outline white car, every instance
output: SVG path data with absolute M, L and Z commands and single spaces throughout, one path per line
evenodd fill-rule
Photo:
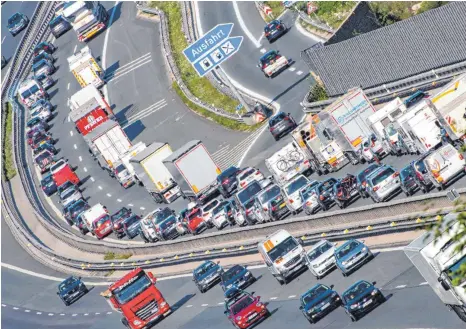
M 245 188 L 248 185 L 253 181 L 255 180 L 260 182 L 261 181 L 265 179 L 264 175 L 258 169 L 251 167 L 247 167 L 238 174 L 237 177 L 238 188 L 241 189 Z
M 270 202 L 273 200 L 281 197 L 281 188 L 275 184 L 270 187 L 264 189 L 256 196 L 256 200 L 255 215 L 258 221 L 262 223 L 273 219 L 269 217 L 270 211 L 269 213 Z
M 221 200 L 217 199 L 213 199 L 201 208 L 202 217 L 203 219 L 206 223 L 208 227 L 212 227 L 214 224 L 212 223 L 213 211 L 221 202 Z
M 320 205 L 317 198 L 317 193 L 316 189 L 319 184 L 319 182 L 317 181 L 313 181 L 304 188 L 300 190 L 300 194 L 302 205 L 303 210 L 306 215 L 311 215 L 313 214 L 319 209 Z
M 393 167 L 389 166 L 383 166 L 375 171 L 367 177 L 367 189 L 368 193 L 375 203 L 386 201 L 391 195 L 392 195 L 401 190 L 401 180 L 398 173 Z
M 303 175 L 297 175 L 288 183 L 283 186 L 282 190 L 284 194 L 285 200 L 289 209 L 293 215 L 297 213 L 301 209 L 303 204 L 300 194 L 301 189 L 305 188 L 310 182 L 308 178 Z
M 82 199 L 82 195 L 78 188 L 74 186 L 70 187 L 65 190 L 59 195 L 60 201 L 64 208 L 65 208 L 72 203 L 79 200 L 80 199 Z
M 314 245 L 312 247 L 307 253 L 306 258 L 307 265 L 312 274 L 318 279 L 322 278 L 324 276 L 329 272 L 336 267 L 336 263 L 334 253 L 337 243 L 333 243 L 326 240 L 322 239 Z
M 463 155 L 456 150 L 451 144 L 447 144 L 432 153 L 423 161 L 426 167 L 430 178 L 433 183 L 439 190 L 444 189 L 447 184 L 456 176 L 465 172 L 466 168 L 466 163 Z
M 220 230 L 229 225 L 230 221 L 229 220 L 229 216 L 232 216 L 232 211 L 231 203 L 228 201 L 221 201 L 212 211 L 212 222 L 215 227 L 219 230 Z
M 52 114 L 50 111 L 50 110 L 44 108 L 40 108 L 31 112 L 31 119 L 38 118 L 42 120 L 48 121 L 52 118 Z

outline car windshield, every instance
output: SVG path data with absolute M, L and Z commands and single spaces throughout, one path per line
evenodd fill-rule
M 69 286 L 75 283 L 78 279 L 74 277 L 71 277 L 60 283 L 59 287 L 59 291 L 61 292 L 66 290 L 68 286 Z
M 195 277 L 200 277 L 207 273 L 208 272 L 213 268 L 217 265 L 216 264 L 212 262 L 208 262 L 195 269 L 194 273 Z
M 122 164 L 121 164 L 117 166 L 115 170 L 117 174 L 118 174 L 124 171 L 125 169 L 126 171 L 126 167 Z
M 39 87 L 35 84 L 33 84 L 30 88 L 26 90 L 21 93 L 21 97 L 24 99 L 26 99 L 31 96 L 35 94 L 35 93 L 39 91 Z
M 276 28 L 278 24 L 278 22 L 274 21 L 270 22 L 267 26 L 266 24 L 264 31 L 266 32 L 269 32 L 276 29 Z
M 219 178 L 219 180 L 223 181 L 229 178 L 233 178 L 235 177 L 238 170 L 236 167 L 230 167 L 224 171 L 218 176 Z
M 359 173 L 357 177 L 360 182 L 366 181 L 365 180 L 365 178 L 371 173 L 377 169 L 381 167 L 380 166 L 376 164 L 371 164 L 371 165 Z
M 144 291 L 152 284 L 149 278 L 142 272 L 135 277 L 130 279 L 125 283 L 121 286 L 117 288 L 113 291 L 113 294 L 116 298 L 119 304 L 126 304 L 131 300 Z
M 224 201 L 220 203 L 213 211 L 213 215 L 215 215 L 219 213 L 224 210 L 225 206 L 226 206 L 230 203 L 228 201 Z
M 405 179 L 410 176 L 413 176 L 414 174 L 414 172 L 411 166 L 406 166 L 408 167 L 403 168 L 400 173 L 400 176 L 404 179 Z
M 136 223 L 138 223 L 140 219 L 138 216 L 134 216 L 130 217 L 130 218 L 126 220 L 125 225 L 127 227 L 129 227 Z
M 59 16 L 54 18 L 50 21 L 49 25 L 51 29 L 52 27 L 52 29 L 60 24 L 64 21 L 64 18 L 61 16 Z
M 52 175 L 47 175 L 49 176 L 45 176 L 42 180 L 42 184 L 45 185 L 51 185 L 49 184 L 53 183 L 53 179 Z
M 274 60 L 278 57 L 278 53 L 275 51 L 271 51 L 259 59 L 262 65 L 268 65 Z
M 315 181 L 309 184 L 300 192 L 303 199 L 304 200 L 310 197 L 312 193 L 314 193 L 316 189 L 316 188 L 319 184 L 319 182 Z
M 242 172 L 239 177 L 240 181 L 243 181 L 244 180 L 251 175 L 256 171 L 254 168 L 251 168 L 247 170 Z
M 392 168 L 389 167 L 385 169 L 374 175 L 371 179 L 373 186 L 375 186 L 382 182 L 390 176 L 395 172 Z
M 417 171 L 418 171 L 423 174 L 427 173 L 427 170 L 423 161 L 424 160 L 420 160 L 416 161 L 414 165 Z
M 9 25 L 13 25 L 18 23 L 20 22 L 22 18 L 20 14 L 17 13 L 15 14 L 8 19 L 8 23 Z
M 128 217 L 130 215 L 130 211 L 126 208 L 122 208 L 116 213 L 111 216 L 113 222 L 120 220 L 121 218 Z
M 235 265 L 227 271 L 223 273 L 222 278 L 223 281 L 228 281 L 230 280 L 243 271 L 244 268 L 243 267 L 239 265 Z
M 155 225 L 157 225 L 164 221 L 167 218 L 173 214 L 172 210 L 168 208 L 165 208 L 155 214 L 155 218 L 154 221 Z
M 386 132 L 389 137 L 392 136 L 396 135 L 398 132 L 393 125 L 389 124 L 391 125 L 388 125 L 385 129 Z
M 309 251 L 308 256 L 309 260 L 312 261 L 316 259 L 329 250 L 334 246 L 331 243 L 327 242 L 321 245 L 316 248 Z
M 302 298 L 303 303 L 306 304 L 312 303 L 313 301 L 327 291 L 329 288 L 323 285 L 320 285 L 316 287 L 307 292 Z
M 69 188 L 71 189 L 68 189 L 64 191 L 60 194 L 60 198 L 63 200 L 72 196 L 76 191 L 74 188 Z
M 190 221 L 200 216 L 201 216 L 201 211 L 199 208 L 193 212 L 189 214 L 188 219 Z
M 52 155 L 49 152 L 45 151 L 43 153 L 38 155 L 35 160 L 37 164 L 43 163 L 43 160 L 47 159 Z
M 318 186 L 318 191 L 320 192 L 327 191 L 332 189 L 334 184 L 336 183 L 336 180 L 334 179 L 330 179 L 322 183 Z
M 303 176 L 300 176 L 295 180 L 287 185 L 285 188 L 286 194 L 289 195 L 293 194 L 294 193 L 310 182 Z
M 276 198 L 279 194 L 280 196 L 280 188 L 276 185 L 275 185 L 261 193 L 260 194 L 258 198 L 260 203 L 263 205 L 265 204 L 272 199 Z
M 356 298 L 362 293 L 366 290 L 371 287 L 371 284 L 367 282 L 363 281 L 351 288 L 344 292 L 342 298 L 347 302 L 348 302 Z
M 163 230 L 167 228 L 176 223 L 176 219 L 173 215 L 169 217 L 160 224 L 160 228 Z
M 110 217 L 108 216 L 110 215 L 105 215 L 105 216 L 96 221 L 93 222 L 93 224 L 94 228 L 98 228 L 104 224 L 104 223 L 108 221 Z
M 273 117 L 269 120 L 269 126 L 274 126 L 278 123 L 282 121 L 286 116 L 285 113 L 282 112 Z
M 463 257 L 451 266 L 446 270 L 446 273 L 451 281 L 456 280 L 454 281 L 458 281 L 457 284 L 459 285 L 466 281 L 466 277 L 462 276 L 460 271 L 460 267 L 464 266 L 466 263 L 466 255 L 463 256 Z
M 268 254 L 272 262 L 282 257 L 298 246 L 298 244 L 295 239 L 291 236 L 290 236 L 277 245 L 268 252 Z
M 250 296 L 245 296 L 245 297 L 241 299 L 231 306 L 231 312 L 233 315 L 237 314 L 250 305 L 254 302 L 254 299 Z
M 53 172 L 62 166 L 66 164 L 65 163 L 64 161 L 58 161 L 53 165 L 51 166 L 50 171 Z
M 70 209 L 70 213 L 71 217 L 75 217 L 76 216 L 82 212 L 90 208 L 89 204 L 88 206 L 84 201 L 80 201 L 73 205 L 74 206 Z
M 203 212 L 208 212 L 214 208 L 219 204 L 219 201 L 217 200 L 215 200 L 213 201 L 208 204 L 203 208 Z
M 344 257 L 349 254 L 352 250 L 358 247 L 360 243 L 356 241 L 350 241 L 341 247 L 336 254 L 336 258 L 339 259 Z
M 256 181 L 254 181 L 239 192 L 238 191 L 237 197 L 241 204 L 243 205 L 252 198 L 256 196 L 261 190 L 261 188 L 260 184 Z

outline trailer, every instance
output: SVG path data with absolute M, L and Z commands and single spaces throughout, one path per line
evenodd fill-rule
M 86 103 L 74 110 L 69 114 L 70 120 L 74 122 L 76 127 L 77 131 L 84 136 L 90 133 L 100 125 L 110 119 L 109 118 L 107 112 L 101 107 L 95 99 L 91 99 Z
M 194 140 L 187 143 L 164 160 L 163 163 L 170 172 L 180 187 L 181 191 L 181 195 L 185 198 L 202 203 L 209 199 L 212 195 L 218 193 L 217 181 L 216 180 L 221 171 L 219 167 L 214 161 L 204 145 L 200 140 Z
M 98 88 L 104 85 L 104 81 L 103 79 L 104 73 L 102 69 L 98 64 L 92 54 L 90 48 L 86 46 L 78 52 L 67 58 L 69 68 L 82 88 L 86 87 L 87 85 L 91 84 Z
M 136 181 L 134 168 L 130 160 L 138 154 L 147 148 L 146 144 L 142 142 L 138 142 L 138 143 L 132 146 L 125 154 L 121 156 L 119 161 L 114 164 L 114 172 L 115 176 L 120 183 L 125 189 L 133 185 Z
M 105 29 L 109 16 L 104 7 L 97 1 L 74 1 L 76 2 L 66 3 L 62 13 L 64 17 L 71 25 L 74 31 L 77 33 L 78 41 L 83 42 L 88 40 L 101 31 Z
M 29 108 L 37 101 L 42 98 L 48 98 L 48 94 L 37 80 L 33 79 L 26 79 L 20 84 L 17 92 L 18 98 L 23 105 Z
M 173 153 L 169 144 L 165 143 L 158 143 L 154 142 L 130 159 L 129 162 L 134 168 L 134 172 L 137 179 L 146 189 L 157 203 L 170 203 L 177 199 L 180 195 L 180 189 L 176 181 L 170 171 L 165 166 L 163 162 L 165 159 Z
M 115 163 L 119 161 L 120 157 L 128 151 L 132 145 L 126 134 L 118 123 L 112 120 L 107 120 L 85 136 L 84 137 L 89 146 L 89 151 L 97 160 L 102 169 L 107 170 L 112 177 L 113 175 L 113 168 Z
M 100 106 L 103 109 L 108 113 L 106 114 L 113 116 L 113 112 L 111 108 L 103 96 L 103 95 L 94 85 L 90 84 L 85 87 L 72 95 L 69 101 L 70 110 L 72 112 L 87 103 L 91 100 L 95 100 Z
M 439 232 L 432 231 L 423 234 L 408 245 L 404 250 L 405 254 L 417 269 L 435 293 L 447 307 L 455 312 L 462 321 L 466 322 L 466 280 L 460 280 L 458 285 L 454 285 L 453 282 L 458 275 L 455 273 L 461 266 L 465 266 L 466 262 L 466 249 L 463 248 L 458 250 L 458 246 L 466 240 L 464 236 L 458 241 L 454 240 L 456 233 L 463 229 L 460 224 L 456 219 L 457 213 L 450 213 L 443 218 L 443 222 Z M 436 232 L 440 234 L 436 239 Z

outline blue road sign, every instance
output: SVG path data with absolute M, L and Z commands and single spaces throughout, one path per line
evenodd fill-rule
M 191 64 L 195 63 L 204 57 L 220 45 L 224 40 L 228 38 L 233 28 L 234 23 L 227 23 L 223 24 L 219 24 L 205 34 L 195 42 L 182 51 L 186 57 Z
M 240 111 L 243 107 L 243 104 L 239 104 L 238 106 L 237 104 L 236 111 Z
M 200 60 L 193 64 L 195 69 L 201 77 L 209 72 L 222 63 L 238 51 L 241 45 L 243 40 L 243 36 L 238 36 L 234 37 L 231 37 L 227 39 L 221 44 L 216 48 L 205 56 Z

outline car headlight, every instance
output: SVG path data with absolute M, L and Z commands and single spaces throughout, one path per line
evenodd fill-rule
M 312 313 L 317 309 L 314 307 L 310 309 L 309 308 L 308 313 Z
M 236 319 L 238 321 L 239 321 L 243 318 L 241 316 L 237 316 Z
M 234 284 L 230 284 L 226 286 L 226 289 L 230 289 L 233 285 Z
M 160 304 L 161 309 L 162 308 L 166 306 L 167 304 L 165 301 L 161 303 Z
M 256 307 L 261 307 L 263 304 L 261 302 L 257 302 L 259 303 L 256 303 Z
M 358 304 L 354 304 L 350 306 L 350 309 L 354 309 L 358 308 Z
M 251 275 L 250 271 L 249 273 L 248 271 L 245 275 L 246 277 Z
M 319 264 L 315 264 L 314 263 L 313 268 L 318 268 L 319 266 Z
M 377 294 L 379 291 L 378 289 L 374 289 L 371 293 L 372 296 L 373 294 L 373 296 Z
M 141 321 L 136 319 L 136 320 L 133 321 L 133 324 L 138 326 L 139 325 L 141 324 Z
M 344 266 L 345 266 L 349 263 L 347 261 L 343 261 L 342 264 Z
M 365 247 L 361 249 L 363 250 L 361 251 L 366 252 L 367 251 L 367 247 Z

